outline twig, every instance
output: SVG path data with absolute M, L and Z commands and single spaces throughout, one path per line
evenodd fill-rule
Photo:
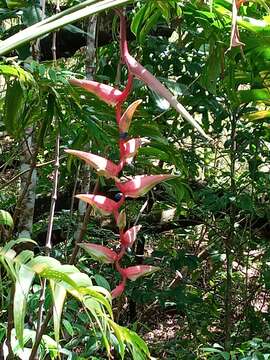
M 70 208 L 69 215 L 70 216 L 69 223 L 65 239 L 65 246 L 64 244 L 65 249 L 64 254 L 65 252 L 65 258 L 67 258 L 67 249 L 68 241 L 70 233 L 72 226 L 72 221 L 74 209 L 74 201 L 77 188 L 78 180 L 81 166 L 79 163 L 79 167 L 78 165 L 77 170 L 75 178 L 75 182 L 73 188 L 71 202 Z
M 147 206 L 149 201 L 149 197 L 148 197 L 142 206 L 140 210 L 134 223 L 134 226 L 137 225 L 138 222 L 143 212 Z
M 29 171 L 30 171 L 31 168 L 27 168 L 29 169 L 26 169 L 16 175 L 11 179 L 5 183 L 5 184 L 0 187 L 0 191 L 4 189 L 7 185 L 8 186 L 17 179 Z M 38 164 L 37 163 L 35 167 L 38 168 L 48 165 L 55 162 L 55 159 L 42 163 Z M 64 155 L 60 157 L 59 160 L 61 160 L 67 156 L 65 155 Z

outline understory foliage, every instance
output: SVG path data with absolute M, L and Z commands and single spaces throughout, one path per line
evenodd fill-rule
M 1 2 L 0 83 L 1 88 L 0 147 L 0 330 L 1 356 L 25 359 L 43 358 L 92 359 L 116 358 L 135 359 L 162 358 L 166 359 L 241 360 L 270 359 L 269 291 L 270 287 L 269 216 L 269 116 L 269 4 L 265 1 L 214 0 L 210 2 L 163 0 L 66 2 L 58 14 L 49 2 L 44 10 L 46 18 L 42 21 L 42 10 L 36 2 L 20 0 Z M 98 14 L 93 80 L 85 79 L 87 51 L 80 43 L 86 44 L 87 15 Z M 28 238 L 19 237 L 25 214 L 21 196 L 33 181 L 33 170 L 37 171 L 32 224 Z M 52 37 L 43 35 L 58 29 L 56 47 L 63 57 L 57 58 L 51 52 Z M 83 220 L 78 207 L 79 198 L 88 205 Z M 36 37 L 40 37 L 40 54 L 36 53 Z M 25 167 L 25 149 L 28 145 L 28 162 Z M 65 35 L 68 45 L 64 51 Z

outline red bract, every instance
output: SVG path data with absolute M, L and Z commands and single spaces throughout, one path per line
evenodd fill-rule
M 87 194 L 78 194 L 80 195 L 76 195 L 76 197 L 83 201 L 87 202 L 87 203 L 101 211 L 104 215 L 109 215 L 116 212 L 120 204 L 106 197 L 101 195 Z
M 121 269 L 121 273 L 123 277 L 123 278 L 127 278 L 132 281 L 134 281 L 138 278 L 142 276 L 148 275 L 158 270 L 159 270 L 159 268 L 154 266 L 144 265 L 135 265 L 137 266 L 132 266 L 125 269 Z
M 159 183 L 168 180 L 169 180 L 174 178 L 178 176 L 167 174 L 169 175 L 148 175 L 150 176 L 145 175 L 135 176 L 133 179 L 123 183 L 119 181 L 116 181 L 116 185 L 121 192 L 127 197 L 136 198 L 144 195 L 145 194 L 152 188 Z
M 113 263 L 117 260 L 118 254 L 106 247 L 97 244 L 87 243 L 79 243 L 78 245 L 82 248 L 94 259 L 106 264 Z
M 108 104 L 108 105 L 115 106 L 124 102 L 128 95 L 132 86 L 133 80 L 133 76 L 130 72 L 128 79 L 127 85 L 123 92 L 109 85 L 104 84 L 100 83 L 90 80 L 70 79 L 69 82 L 74 85 L 81 87 L 87 91 L 97 96 L 101 100 Z
M 108 104 L 109 105 L 114 106 L 121 101 L 123 94 L 120 90 L 114 88 L 108 85 L 99 83 L 91 80 L 70 79 L 69 82 L 73 85 L 74 85 L 78 86 L 95 95 L 101 100 Z
M 111 295 L 113 299 L 121 295 L 123 292 L 125 288 L 125 284 L 126 282 L 125 280 L 119 284 L 116 288 L 112 290 Z
M 116 165 L 111 161 L 107 159 L 97 155 L 90 153 L 82 151 L 67 149 L 64 151 L 72 155 L 76 156 L 81 159 L 85 161 L 86 163 L 92 167 L 97 170 L 97 171 L 100 176 L 104 176 L 108 178 L 112 178 L 117 177 L 118 174 L 120 170 L 121 170 L 119 165 Z
M 123 143 L 123 154 L 121 154 L 122 159 L 125 160 L 126 163 L 130 164 L 132 161 L 134 156 L 137 154 L 139 147 L 150 142 L 148 139 L 144 138 L 133 138 Z
M 121 117 L 120 120 L 119 125 L 119 129 L 120 133 L 127 133 L 129 130 L 130 125 L 132 120 L 132 118 L 138 106 L 141 104 L 142 100 L 136 100 L 129 106 Z
M 138 226 L 134 226 L 126 231 L 121 238 L 121 245 L 127 248 L 133 247 L 132 246 L 136 239 L 138 233 L 141 228 L 141 225 L 136 225 Z

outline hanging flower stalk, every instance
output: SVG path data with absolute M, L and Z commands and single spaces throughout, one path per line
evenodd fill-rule
M 120 192 L 120 199 L 118 202 L 110 199 L 104 196 L 91 194 L 80 194 L 76 197 L 97 209 L 105 215 L 112 215 L 118 228 L 119 232 L 120 246 L 118 251 L 114 251 L 104 246 L 88 243 L 84 243 L 78 244 L 93 258 L 106 264 L 114 264 L 115 268 L 121 276 L 121 282 L 112 292 L 112 298 L 122 295 L 128 280 L 134 281 L 138 278 L 158 270 L 158 267 L 145 265 L 137 265 L 126 268 L 122 268 L 121 261 L 127 250 L 132 247 L 141 228 L 139 224 L 126 230 L 126 214 L 123 206 L 126 198 L 137 198 L 144 195 L 151 189 L 159 183 L 172 179 L 175 175 L 166 174 L 154 175 L 139 175 L 123 182 L 119 175 L 126 164 L 130 164 L 136 155 L 139 147 L 149 142 L 146 138 L 129 138 L 128 134 L 133 115 L 140 104 L 143 100 L 138 100 L 129 105 L 124 112 L 122 107 L 128 96 L 132 88 L 133 77 L 136 77 L 142 80 L 150 87 L 158 93 L 163 96 L 186 118 L 204 137 L 208 137 L 201 128 L 186 110 L 175 100 L 170 92 L 151 74 L 144 68 L 129 54 L 126 39 L 126 23 L 122 13 L 117 11 L 120 18 L 120 48 L 122 61 L 127 65 L 128 71 L 128 80 L 124 91 L 121 91 L 108 85 L 98 83 L 93 81 L 72 79 L 70 81 L 71 85 L 79 86 L 94 94 L 101 100 L 115 108 L 116 120 L 119 133 L 119 152 L 120 156 L 118 165 L 109 160 L 98 155 L 76 150 L 67 149 L 66 152 L 83 160 L 97 171 L 98 174 L 114 180 L 116 186 Z

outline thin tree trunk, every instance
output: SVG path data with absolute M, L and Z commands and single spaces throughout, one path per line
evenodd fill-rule
M 36 159 L 32 158 L 37 156 L 35 151 L 33 129 L 29 127 L 26 131 L 26 138 L 23 142 L 22 148 L 21 165 L 20 169 L 22 172 L 29 170 L 32 166 L 32 171 L 29 173 L 25 172 L 21 178 L 21 195 L 22 197 L 21 202 L 19 205 L 19 212 L 18 229 L 19 237 L 31 238 L 33 224 L 33 220 L 35 203 L 36 192 L 37 176 L 37 172 L 35 167 Z
M 97 26 L 97 15 L 94 15 L 89 18 L 87 29 L 87 38 L 86 55 L 85 64 L 86 78 L 92 81 L 95 71 L 96 48 L 96 36 L 97 30 L 96 32 Z

